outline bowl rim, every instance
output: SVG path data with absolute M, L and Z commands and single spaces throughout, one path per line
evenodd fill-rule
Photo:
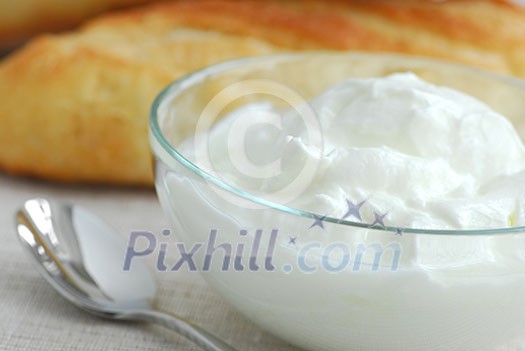
M 496 80 L 525 89 L 525 80 L 493 72 L 480 68 L 460 63 L 442 60 L 430 57 L 395 53 L 353 51 L 349 52 L 339 51 L 321 51 L 309 51 L 272 54 L 228 60 L 213 64 L 184 75 L 173 81 L 158 94 L 151 105 L 149 116 L 150 145 L 155 158 L 160 158 L 153 146 L 155 142 L 174 160 L 203 179 L 234 195 L 263 206 L 290 214 L 313 219 L 320 219 L 324 222 L 364 229 L 372 229 L 378 231 L 400 234 L 455 235 L 499 235 L 525 232 L 525 226 L 484 229 L 469 229 L 465 230 L 447 229 L 426 229 L 392 226 L 372 226 L 367 223 L 358 222 L 322 215 L 312 212 L 301 210 L 261 198 L 226 182 L 207 172 L 194 163 L 183 156 L 164 136 L 159 123 L 158 112 L 161 105 L 166 99 L 175 97 L 187 88 L 199 83 L 210 74 L 226 71 L 244 64 L 251 64 L 267 60 L 284 61 L 306 56 L 343 56 L 362 57 L 379 56 L 418 62 L 441 65 L 482 75 L 489 79 Z

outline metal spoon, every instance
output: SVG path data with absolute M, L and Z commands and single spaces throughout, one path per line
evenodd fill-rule
M 175 331 L 208 351 L 235 351 L 235 349 L 181 317 L 155 309 L 153 303 L 156 292 L 155 282 L 147 267 L 139 261 L 133 261 L 129 271 L 123 270 L 126 247 L 126 243 L 107 225 L 94 215 L 78 206 L 49 201 L 45 199 L 32 199 L 25 202 L 22 208 L 17 212 L 16 221 L 18 235 L 24 247 L 30 251 L 40 273 L 59 293 L 76 306 L 95 315 L 111 319 L 153 322 Z

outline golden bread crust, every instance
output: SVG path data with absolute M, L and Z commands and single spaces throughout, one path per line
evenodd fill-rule
M 152 185 L 151 157 L 148 145 L 148 112 L 155 95 L 170 82 L 188 72 L 222 60 L 281 51 L 324 49 L 398 52 L 442 58 L 465 63 L 525 78 L 525 10 L 501 1 L 451 1 L 440 3 L 412 0 L 394 1 L 334 1 L 309 0 L 303 1 L 203 0 L 199 1 L 173 1 L 101 17 L 88 23 L 77 31 L 65 34 L 41 36 L 0 64 L 0 168 L 9 172 L 65 181 L 142 185 Z
M 155 0 L 43 0 L 20 0 L 14 1 L 6 0 L 0 2 L 0 49 L 9 47 L 39 32 L 46 31 L 54 31 L 69 28 L 83 20 L 105 11 L 135 5 L 144 4 Z

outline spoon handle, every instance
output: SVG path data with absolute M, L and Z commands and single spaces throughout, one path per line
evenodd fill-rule
M 216 337 L 181 317 L 170 313 L 156 310 L 144 310 L 133 314 L 132 316 L 126 316 L 136 319 L 161 325 L 178 333 L 202 348 L 203 350 L 210 351 L 237 351 L 237 350 Z

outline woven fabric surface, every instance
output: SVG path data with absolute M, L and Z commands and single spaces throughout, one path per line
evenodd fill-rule
M 201 350 L 175 333 L 153 325 L 110 321 L 89 315 L 73 306 L 60 296 L 36 271 L 28 253 L 24 252 L 15 233 L 14 219 L 16 210 L 25 200 L 35 197 L 45 197 L 65 200 L 80 204 L 102 217 L 124 236 L 136 229 L 159 233 L 168 225 L 152 190 L 121 189 L 98 187 L 82 187 L 11 178 L 0 174 L 0 284 L 0 350 L 11 351 L 52 350 L 56 351 L 113 350 Z M 294 351 L 299 350 L 266 333 L 235 311 L 201 279 L 197 272 L 155 273 L 159 286 L 157 303 L 161 308 L 189 319 L 241 350 L 271 350 Z

